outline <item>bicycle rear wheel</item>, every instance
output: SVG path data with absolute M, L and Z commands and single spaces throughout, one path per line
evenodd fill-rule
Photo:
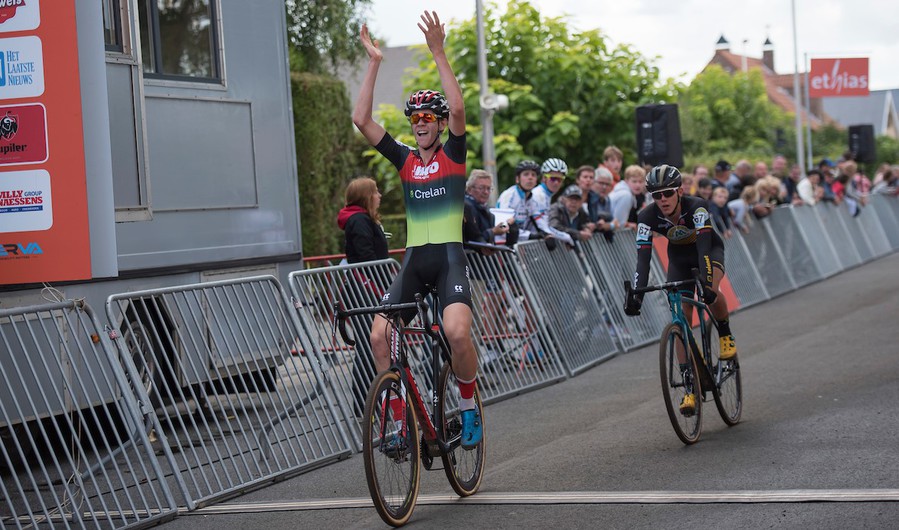
M 702 393 L 694 357 L 690 354 L 688 345 L 679 326 L 673 323 L 664 328 L 660 343 L 660 374 L 664 400 L 670 421 L 677 435 L 684 444 L 693 444 L 699 439 L 701 432 Z M 680 410 L 680 406 L 685 396 L 692 393 L 694 397 L 695 411 L 691 414 L 685 415 Z M 681 363 L 678 359 L 678 351 L 685 362 Z
M 405 389 L 398 374 L 392 371 L 385 371 L 377 376 L 371 386 L 366 400 L 363 430 L 363 452 L 366 477 L 373 504 L 383 520 L 393 526 L 401 526 L 407 522 L 415 506 L 419 489 L 420 475 L 420 454 L 419 435 L 414 409 L 405 395 Z M 391 399 L 401 399 L 403 404 L 397 407 L 391 405 Z M 405 409 L 404 418 L 393 412 L 394 408 Z
M 742 412 L 742 386 L 739 362 L 737 355 L 732 360 L 720 361 L 720 353 L 719 334 L 714 324 L 706 320 L 705 325 L 709 335 L 709 350 L 707 358 L 710 366 L 710 370 L 716 384 L 713 393 L 717 409 L 724 422 L 729 426 L 736 425 L 740 420 Z
M 444 441 L 450 447 L 449 451 L 441 455 L 447 477 L 454 491 L 461 497 L 469 496 L 477 492 L 480 486 L 483 474 L 486 450 L 486 425 L 484 421 L 484 411 L 478 388 L 476 388 L 474 397 L 481 414 L 483 437 L 481 443 L 472 450 L 462 449 L 460 442 L 462 424 L 460 412 L 458 407 L 460 394 L 456 379 L 449 364 L 445 363 L 441 371 L 438 389 L 438 400 L 437 423 Z

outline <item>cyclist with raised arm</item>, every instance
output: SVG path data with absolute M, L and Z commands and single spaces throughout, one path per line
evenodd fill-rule
M 462 243 L 462 227 L 466 178 L 465 112 L 461 90 L 444 50 L 445 28 L 435 12 L 424 11 L 418 26 L 423 33 L 438 70 L 443 92 L 428 89 L 415 91 L 405 102 L 405 114 L 409 119 L 416 146 L 407 146 L 396 141 L 372 116 L 373 91 L 383 54 L 370 36 L 366 24 L 361 27 L 360 39 L 370 59 L 353 112 L 353 122 L 369 142 L 398 169 L 403 187 L 407 219 L 407 248 L 401 270 L 382 300 L 386 303 L 412 302 L 416 293 L 427 294 L 427 286 L 435 286 L 443 307 L 443 328 L 452 351 L 452 365 L 461 393 L 460 407 L 463 425 L 461 445 L 470 450 L 480 444 L 483 434 L 481 415 L 474 398 L 477 374 L 477 355 L 470 335 L 472 326 L 471 295 L 467 264 Z M 388 320 L 379 314 L 372 326 L 371 341 L 376 367 L 379 372 L 389 368 Z M 449 130 L 446 144 L 441 142 L 443 130 Z M 404 315 L 406 321 L 413 315 Z
M 729 326 L 729 314 L 726 301 L 723 296 L 719 296 L 719 285 L 725 274 L 723 241 L 713 229 L 707 201 L 699 197 L 684 195 L 681 175 L 677 168 L 669 165 L 661 165 L 653 168 L 646 176 L 646 186 L 655 201 L 639 213 L 636 238 L 638 261 L 633 282 L 635 288 L 647 286 L 651 258 L 653 233 L 664 235 L 668 240 L 668 281 L 679 281 L 692 279 L 692 270 L 698 266 L 703 287 L 704 302 L 708 304 L 718 325 L 720 348 L 720 359 L 724 361 L 733 359 L 737 352 L 735 341 Z M 631 316 L 639 315 L 642 302 L 642 293 L 625 300 L 624 312 Z M 683 415 L 693 415 L 696 407 L 696 396 L 692 393 L 684 396 L 679 408 Z M 692 318 L 692 307 L 685 305 L 684 310 L 688 323 Z M 693 289 L 683 294 L 693 296 Z

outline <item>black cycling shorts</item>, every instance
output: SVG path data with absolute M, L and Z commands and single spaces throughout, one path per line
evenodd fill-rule
M 436 287 L 438 298 L 442 308 L 454 303 L 461 302 L 472 308 L 472 302 L 468 263 L 461 243 L 445 243 L 443 244 L 428 244 L 421 246 L 407 248 L 400 271 L 382 299 L 382 303 L 405 303 L 414 301 L 414 295 L 418 293 L 425 297 L 429 294 L 431 287 Z M 402 314 L 403 321 L 408 322 L 414 317 L 416 311 L 410 310 Z
M 667 275 L 667 281 L 679 281 L 693 279 L 692 270 L 698 268 L 698 257 L 694 246 L 690 246 L 682 250 L 675 246 L 669 245 L 669 251 L 668 255 L 669 261 Z M 718 268 L 723 273 L 725 272 L 724 261 L 724 247 L 713 245 L 709 252 L 709 257 L 713 268 Z M 700 270 L 700 276 L 704 271 Z

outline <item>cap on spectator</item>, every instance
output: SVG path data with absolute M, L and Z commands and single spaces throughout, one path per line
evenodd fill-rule
M 717 162 L 715 166 L 715 170 L 716 172 L 720 172 L 727 171 L 731 169 L 731 165 L 726 161 L 722 159 Z
M 836 167 L 836 165 L 832 160 L 828 158 L 824 158 L 819 162 L 818 166 L 820 167 L 825 165 L 832 168 Z
M 575 184 L 570 185 L 564 190 L 563 195 L 565 197 L 571 197 L 576 196 L 581 199 L 582 195 L 582 192 L 579 186 Z

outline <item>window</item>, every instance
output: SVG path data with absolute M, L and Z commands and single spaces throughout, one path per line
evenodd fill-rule
M 106 51 L 119 52 L 123 51 L 119 0 L 103 0 L 102 3 L 104 36 Z
M 142 59 L 145 76 L 176 79 L 187 77 L 200 80 L 216 80 L 220 78 L 216 41 L 215 16 L 214 0 L 138 0 Z

